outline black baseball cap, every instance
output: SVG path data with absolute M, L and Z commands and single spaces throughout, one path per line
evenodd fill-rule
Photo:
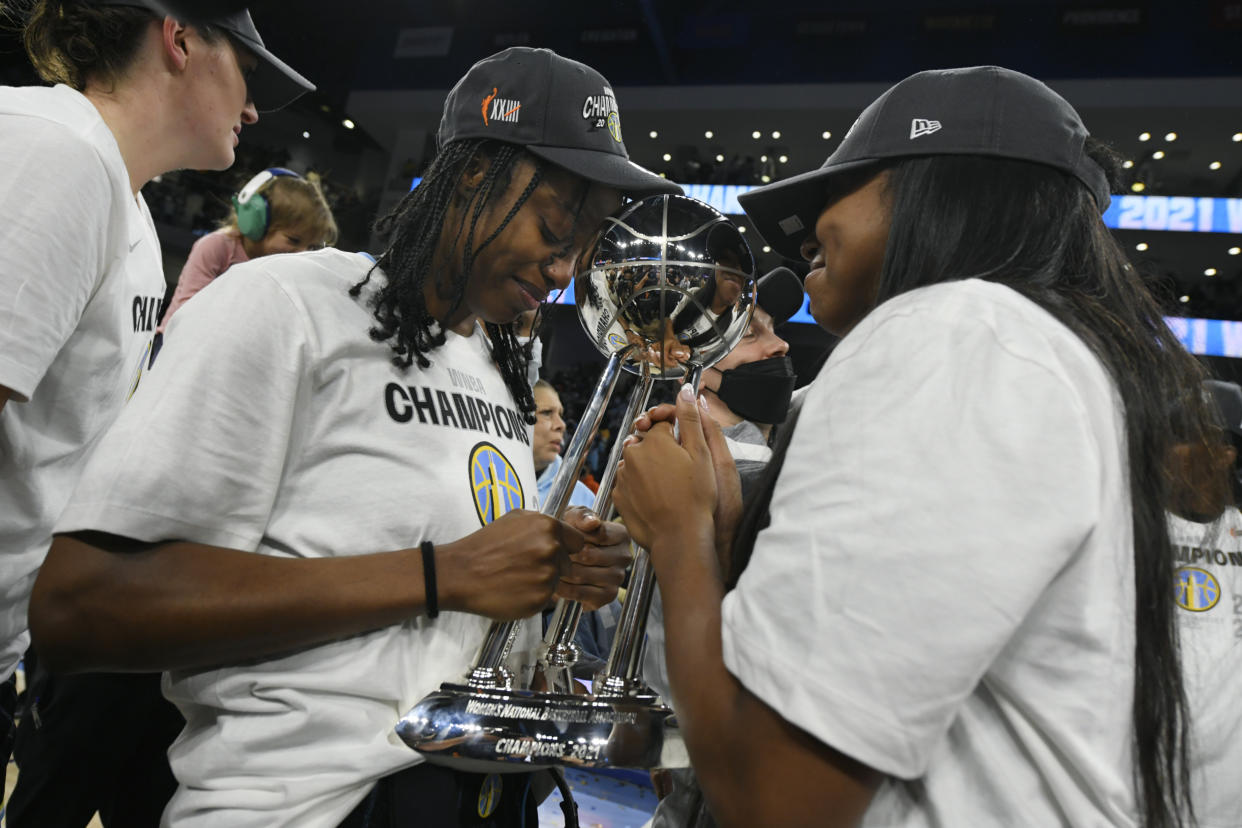
M 681 187 L 630 161 L 622 139 L 620 116 L 610 83 L 596 70 L 543 48 L 513 47 L 475 63 L 448 94 L 437 136 L 438 147 L 460 139 L 489 138 L 523 146 L 527 151 L 588 180 L 609 186 L 635 197 L 662 193 L 681 194 Z
M 1110 204 L 1109 186 L 1104 170 L 1084 152 L 1088 131 L 1071 105 L 1045 84 L 1025 74 L 993 65 L 919 72 L 901 81 L 865 108 L 842 141 L 820 169 L 758 188 L 739 196 L 739 202 L 765 240 L 784 257 L 800 259 L 800 245 L 826 204 L 830 190 L 840 174 L 893 158 L 939 155 L 982 155 L 1041 163 L 1078 177 L 1089 189 L 1102 213 Z
M 760 278 L 757 283 L 756 304 L 772 317 L 774 327 L 786 322 L 802 307 L 805 296 L 801 281 L 793 271 L 786 267 L 778 267 Z
M 247 78 L 248 94 L 258 111 L 268 112 L 280 109 L 307 92 L 314 91 L 316 86 L 267 50 L 247 9 L 213 17 L 195 18 L 188 22 L 214 26 L 225 31 L 259 60 L 255 72 Z M 159 15 L 171 14 L 166 5 L 158 0 L 87 0 L 95 5 L 126 6 L 147 9 Z M 180 20 L 179 14 L 170 15 Z

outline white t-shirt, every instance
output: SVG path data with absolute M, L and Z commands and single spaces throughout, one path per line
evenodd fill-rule
M 360 256 L 327 249 L 316 253 L 270 256 L 237 265 L 210 284 L 172 318 L 162 355 L 94 455 L 56 530 L 97 529 L 142 540 L 181 539 L 277 556 L 319 557 L 367 554 L 415 546 L 424 538 L 443 544 L 472 533 L 501 513 L 533 503 L 535 485 L 530 435 L 494 362 L 482 330 L 466 338 L 450 332 L 427 369 L 394 367 L 390 346 L 371 340 L 372 311 L 346 294 L 372 264 Z M 481 616 L 443 611 L 434 622 L 421 617 L 365 635 L 236 666 L 171 672 L 164 689 L 188 721 L 169 754 L 179 788 L 165 814 L 165 823 L 178 826 L 335 827 L 364 796 L 376 779 L 421 759 L 393 733 L 398 719 L 441 682 L 462 680 L 490 624 Z M 539 626 L 527 623 L 515 648 L 527 673 Z
M 771 503 L 771 526 L 760 533 L 749 566 L 723 604 L 723 653 L 729 671 L 784 718 L 841 752 L 887 775 L 862 822 L 866 826 L 1128 826 L 1136 821 L 1130 744 L 1134 645 L 1133 539 L 1121 405 L 1104 368 L 1080 340 L 1047 313 L 1007 287 L 973 280 L 918 289 L 882 304 L 841 341 L 807 394 Z
M 27 645 L 27 605 L 34 578 L 50 544 L 52 527 L 72 490 L 91 447 L 114 418 L 140 377 L 165 289 L 158 238 L 143 198 L 132 194 L 128 173 L 114 137 L 92 104 L 73 88 L 0 88 L 0 382 L 14 393 L 0 414 L 0 678 L 9 676 Z
M 1242 715 L 1238 714 L 1242 696 L 1242 512 L 1231 506 L 1216 524 L 1205 525 L 1170 516 L 1170 531 L 1179 565 L 1175 575 L 1175 596 L 1178 604 L 1183 669 L 1192 727 L 1190 751 L 1192 799 L 1200 828 L 1236 828 L 1242 824 Z

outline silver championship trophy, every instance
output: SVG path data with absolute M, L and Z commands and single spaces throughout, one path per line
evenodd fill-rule
M 606 520 L 611 513 L 611 490 L 624 439 L 648 400 L 654 379 L 679 380 L 697 387 L 702 370 L 724 357 L 745 334 L 755 302 L 755 265 L 745 238 L 728 219 L 704 203 L 683 196 L 659 195 L 626 205 L 606 221 L 587 270 L 574 281 L 578 314 L 585 332 L 609 360 L 575 431 L 542 513 L 560 518 L 622 370 L 639 375 L 599 484 L 594 511 Z M 571 673 L 580 653 L 573 640 L 582 609 L 578 602 L 559 601 L 539 652 L 534 689 L 519 689 L 505 664 L 522 622 L 493 623 L 470 671 L 458 682 L 445 684 L 418 703 L 397 725 L 397 735 L 431 762 L 469 770 L 523 770 L 554 765 L 647 768 L 688 764 L 672 713 L 638 675 L 655 576 L 646 551 L 636 546 L 630 584 L 606 668 L 594 678 L 592 695 L 575 694 Z

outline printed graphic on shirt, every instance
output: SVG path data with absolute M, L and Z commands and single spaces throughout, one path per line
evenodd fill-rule
M 514 508 L 523 508 L 525 502 L 522 484 L 514 467 L 498 448 L 488 442 L 479 442 L 470 452 L 468 474 L 476 511 L 481 524 L 485 526 Z
M 134 332 L 149 332 L 154 331 L 163 315 L 164 307 L 164 296 L 134 296 L 132 303 L 132 319 Z
M 152 346 L 152 342 L 148 341 L 133 371 L 126 400 L 127 401 L 132 397 L 136 390 L 142 377 L 144 368 L 147 364 L 150 357 Z
M 1208 564 L 1242 566 L 1242 552 L 1198 547 L 1185 545 L 1175 545 L 1174 550 L 1175 558 L 1178 562 L 1186 564 L 1195 564 L 1201 562 Z
M 503 782 L 499 774 L 488 774 L 481 785 L 477 801 L 477 812 L 479 817 L 485 819 L 491 816 L 499 805 L 503 788 Z
M 416 415 L 419 423 L 476 431 L 509 439 L 517 439 L 526 445 L 530 445 L 530 436 L 524 418 L 511 408 L 493 403 L 470 394 L 416 386 L 404 386 L 390 382 L 384 388 L 384 402 L 388 415 L 397 423 L 410 423 Z
M 1175 600 L 1181 608 L 1191 612 L 1204 612 L 1210 610 L 1219 602 L 1221 591 L 1219 584 L 1212 574 L 1198 567 L 1184 566 L 1175 570 Z

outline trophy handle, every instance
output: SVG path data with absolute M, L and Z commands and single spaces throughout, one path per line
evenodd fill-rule
M 572 669 L 578 660 L 581 651 L 573 641 L 582 613 L 581 602 L 559 599 L 540 650 L 538 669 L 543 673 L 548 692 L 572 693 Z M 611 495 L 617 468 L 623 449 L 624 438 L 633 431 L 634 421 L 649 399 L 654 380 L 648 362 L 642 361 L 640 379 L 632 393 L 622 422 L 625 426 L 624 432 L 618 430 L 600 481 L 592 510 L 603 520 L 608 520 L 612 509 Z
M 647 619 L 654 593 L 655 575 L 648 551 L 634 544 L 634 557 L 628 590 L 609 657 L 604 670 L 595 677 L 592 690 L 597 698 L 654 697 L 654 693 L 641 678 L 640 671 Z M 685 382 L 697 391 L 704 366 L 692 365 Z
M 578 479 L 588 448 L 599 426 L 620 375 L 623 360 L 632 348 L 628 347 L 615 352 L 611 355 L 571 441 L 547 499 L 540 509 L 543 514 L 559 518 L 564 510 L 574 485 Z M 513 675 L 504 665 L 514 644 L 521 621 L 493 622 L 466 677 L 467 686 L 477 689 L 513 689 Z

